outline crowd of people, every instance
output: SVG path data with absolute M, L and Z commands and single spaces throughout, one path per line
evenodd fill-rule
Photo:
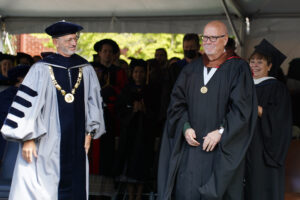
M 0 138 L 0 157 L 4 154 L 7 143 L 6 139 L 20 142 L 21 150 L 17 159 L 10 199 L 88 199 L 88 190 L 97 195 L 92 199 L 108 199 L 114 195 L 121 186 L 125 186 L 129 200 L 142 200 L 142 193 L 148 190 L 157 191 L 159 200 L 223 199 L 228 200 L 282 200 L 284 196 L 284 162 L 292 136 L 292 126 L 300 128 L 299 105 L 300 83 L 299 72 L 300 58 L 292 60 L 288 74 L 284 75 L 280 66 L 287 57 L 265 39 L 256 46 L 249 59 L 241 59 L 235 51 L 236 45 L 234 39 L 228 37 L 227 27 L 221 22 L 213 20 L 205 26 L 201 38 L 195 33 L 184 34 L 183 43 L 184 58 L 168 58 L 167 51 L 163 48 L 157 48 L 153 59 L 146 60 L 131 58 L 130 64 L 120 58 L 120 48 L 113 39 L 103 39 L 94 44 L 94 60 L 90 63 L 75 53 L 79 32 L 83 27 L 67 22 L 58 22 L 50 26 L 45 30 L 53 39 L 57 52 L 48 52 L 35 57 L 19 52 L 16 56 L 0 53 L 0 78 L 1 87 L 0 100 L 0 126 L 4 138 Z M 40 162 L 41 167 L 27 167 L 31 162 Z M 86 166 L 84 151 L 88 155 L 89 171 Z M 204 51 L 200 53 L 200 39 L 201 39 Z M 93 179 L 88 180 L 86 170 Z

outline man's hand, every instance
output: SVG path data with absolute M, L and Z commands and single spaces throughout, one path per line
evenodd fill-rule
M 22 155 L 25 161 L 28 161 L 26 162 L 31 163 L 33 160 L 33 156 L 37 159 L 36 145 L 34 140 L 27 140 L 29 141 L 25 141 L 23 145 L 22 151 Z M 32 153 L 33 155 L 32 157 Z
M 195 129 L 189 128 L 185 131 L 185 134 L 184 135 L 186 140 L 189 145 L 194 146 L 199 146 L 200 144 L 199 142 L 195 140 L 196 138 L 196 134 L 194 130 Z
M 263 112 L 263 110 L 262 106 L 258 106 L 258 116 L 261 117 Z
M 85 143 L 84 147 L 86 152 L 87 155 L 89 151 L 92 138 L 92 136 L 87 134 L 86 133 L 85 139 Z
M 208 135 L 202 138 L 204 139 L 203 146 L 203 150 L 208 152 L 209 151 L 213 151 L 215 147 L 219 142 L 221 138 L 221 133 L 220 135 L 219 130 L 214 130 L 216 131 L 213 131 L 207 134 Z

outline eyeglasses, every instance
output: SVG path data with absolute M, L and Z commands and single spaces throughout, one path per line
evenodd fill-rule
M 68 40 L 63 40 L 68 43 L 69 43 L 73 41 L 73 39 L 76 43 L 77 42 L 79 38 L 78 34 L 76 37 L 67 39 Z
M 226 35 L 214 36 L 207 36 L 203 35 L 202 37 L 202 41 L 207 42 L 209 39 L 211 42 L 215 42 L 218 40 L 216 39 L 222 38 Z

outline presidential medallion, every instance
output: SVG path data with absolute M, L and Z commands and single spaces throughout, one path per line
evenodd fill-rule
M 71 93 L 67 93 L 66 95 L 66 91 L 62 89 L 62 88 L 57 82 L 55 78 L 54 73 L 52 67 L 53 66 L 49 66 L 50 76 L 54 85 L 57 90 L 61 92 L 62 96 L 64 96 L 64 98 L 67 103 L 71 103 L 73 102 L 75 97 L 74 97 L 76 90 L 79 86 L 81 82 L 83 73 L 83 70 L 81 66 L 79 69 L 78 77 L 73 89 L 72 88 Z
M 74 100 L 74 95 L 70 93 L 67 93 L 64 97 L 65 101 L 68 103 L 72 103 Z
M 209 89 L 205 86 L 203 86 L 203 88 L 202 86 L 200 90 L 202 94 L 206 94 L 208 90 Z

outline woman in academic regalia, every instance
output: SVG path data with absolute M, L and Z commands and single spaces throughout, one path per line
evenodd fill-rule
M 285 182 L 284 175 L 284 165 L 292 134 L 292 120 L 291 105 L 289 93 L 285 85 L 273 77 L 268 76 L 270 69 L 279 67 L 286 57 L 266 40 L 263 40 L 255 49 L 254 53 L 250 57 L 250 66 L 253 73 L 254 82 L 256 87 L 256 91 L 258 102 L 258 117 L 255 132 L 252 141 L 248 150 L 246 160 L 245 183 L 245 200 L 284 200 L 284 186 Z
M 120 177 L 120 181 L 124 181 L 127 182 L 129 196 L 129 200 L 133 200 L 135 192 L 137 195 L 135 200 L 140 200 L 143 188 L 143 184 L 149 176 L 152 165 L 153 149 L 153 143 L 154 135 L 153 131 L 154 124 L 153 101 L 151 101 L 151 92 L 145 83 L 146 68 L 147 64 L 144 60 L 132 60 L 130 67 L 132 70 L 132 80 L 122 91 L 117 100 L 116 107 L 120 114 L 121 127 L 120 140 L 120 147 L 117 156 L 115 168 L 116 176 Z

